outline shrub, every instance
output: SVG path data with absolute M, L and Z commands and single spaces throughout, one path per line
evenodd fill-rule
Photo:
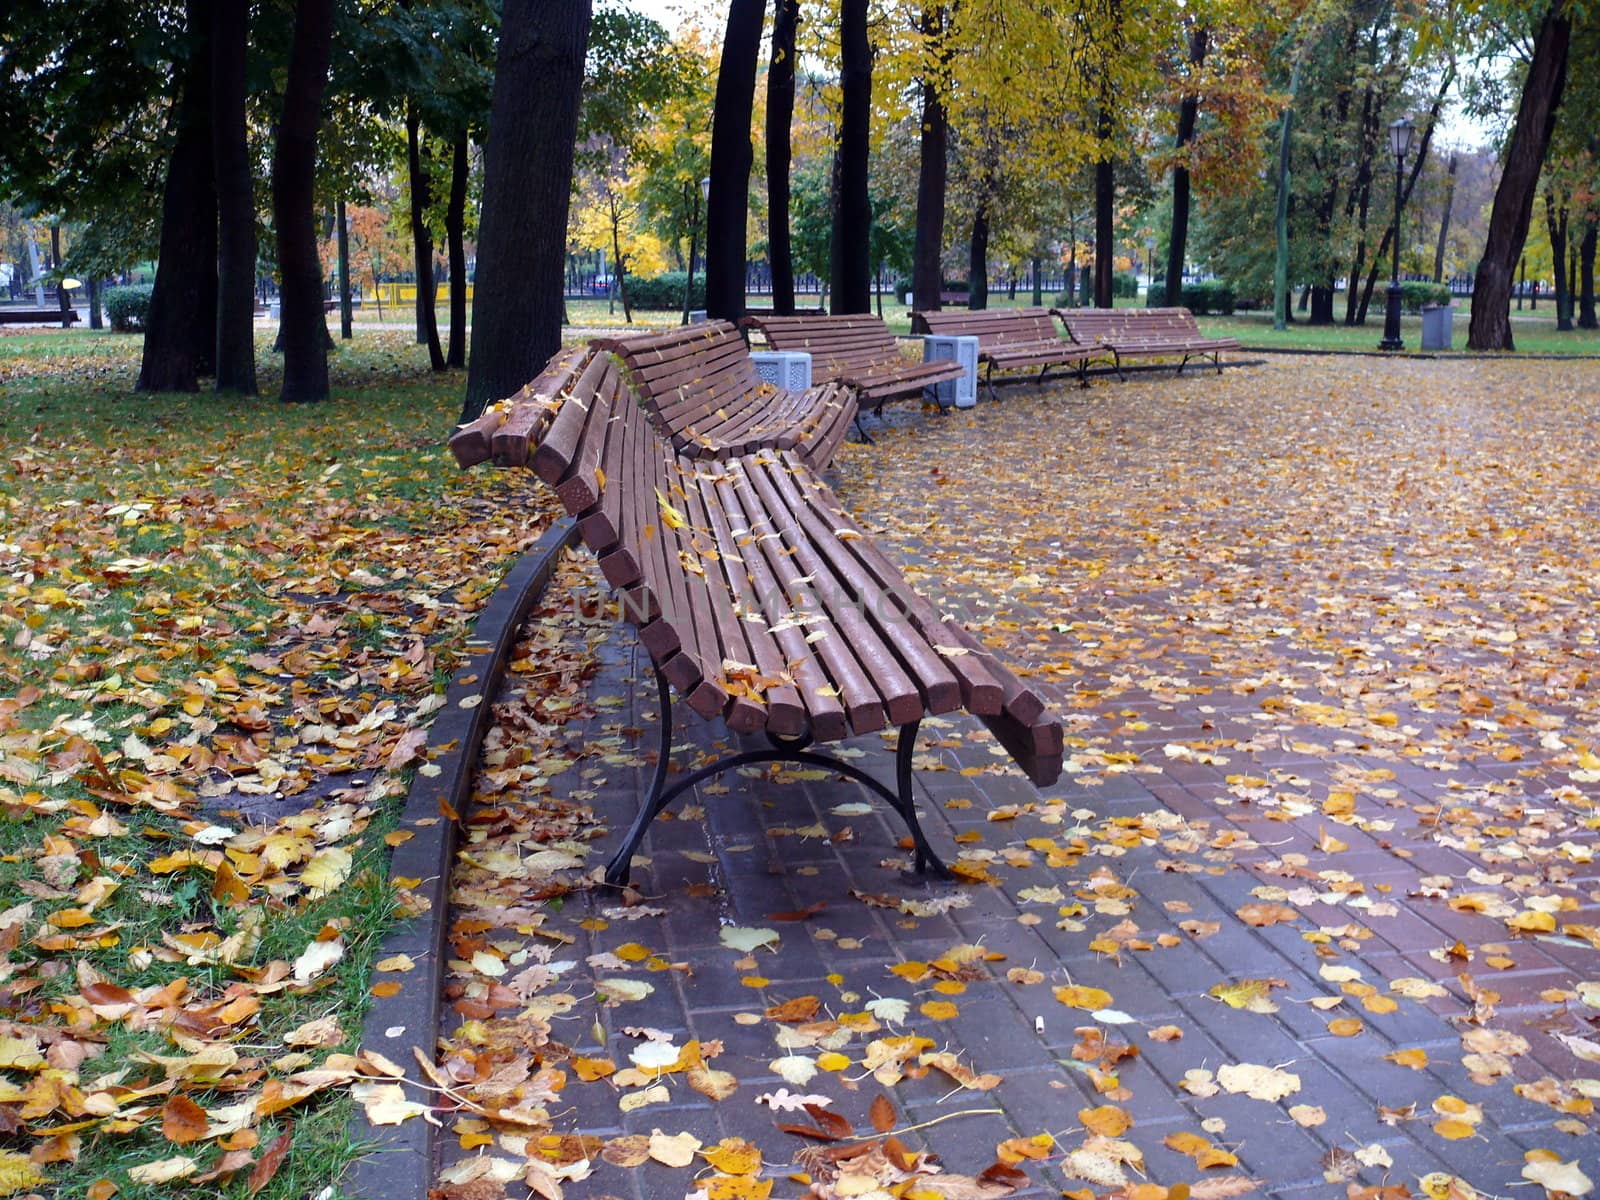
M 910 278 L 902 276 L 896 279 L 894 283 L 894 294 L 897 302 L 903 305 L 906 303 L 906 297 L 912 286 Z
M 150 284 L 107 288 L 104 297 L 106 314 L 113 331 L 125 333 L 143 331 L 147 320 L 153 288 Z
M 1181 290 L 1181 304 L 1197 315 L 1213 314 L 1230 315 L 1235 311 L 1235 294 L 1231 285 L 1221 280 L 1209 280 L 1185 285 Z
M 1052 305 L 1057 308 L 1064 308 L 1073 307 L 1073 297 L 1069 291 L 1062 291 L 1055 294 Z
M 1402 310 L 1409 313 L 1419 313 L 1424 305 L 1447 304 L 1451 301 L 1451 293 L 1448 285 L 1422 281 L 1402 281 L 1401 286 Z
M 625 284 L 631 308 L 649 311 L 682 311 L 684 292 L 687 277 L 687 272 L 668 272 L 652 277 L 629 276 Z M 693 284 L 689 308 L 702 310 L 705 306 L 705 293 L 703 276 L 697 272 Z
M 1129 271 L 1113 273 L 1113 298 L 1137 298 L 1139 286 L 1136 273 Z

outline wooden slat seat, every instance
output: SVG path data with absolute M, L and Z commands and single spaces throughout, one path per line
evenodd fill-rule
M 1030 307 L 977 310 L 954 310 L 912 313 L 912 325 L 914 332 L 947 336 L 976 336 L 979 340 L 979 361 L 985 364 L 985 383 L 994 399 L 993 371 L 1038 367 L 1040 371 L 1037 382 L 1041 383 L 1052 366 L 1076 365 L 1081 382 L 1087 387 L 1086 368 L 1090 360 L 1107 354 L 1101 347 L 1061 337 L 1047 309 Z
M 1112 353 L 1114 365 L 1120 374 L 1124 359 L 1179 357 L 1178 374 L 1191 358 L 1210 358 L 1220 373 L 1220 352 L 1239 348 L 1240 343 L 1234 338 L 1209 338 L 1202 334 L 1191 312 L 1182 307 L 1138 309 L 1052 309 L 1050 313 L 1062 321 L 1071 337 L 1080 343 L 1100 345 Z
M 964 371 L 956 362 L 913 362 L 900 354 L 895 337 L 880 318 L 866 315 L 747 316 L 742 324 L 760 331 L 774 351 L 803 351 L 811 355 L 813 381 L 838 381 L 856 389 L 860 404 L 874 404 L 880 415 L 883 403 L 891 398 L 921 396 L 928 387 L 959 378 Z
M 741 333 L 729 322 L 715 321 L 681 327 L 664 333 L 594 339 L 592 347 L 618 355 L 631 382 L 646 403 L 652 420 L 677 450 L 692 457 L 720 457 L 770 447 L 793 450 L 818 469 L 828 466 L 856 416 L 857 401 L 844 386 L 824 384 L 798 393 L 774 388 L 758 376 Z
M 737 733 L 766 733 L 774 747 L 756 758 L 823 762 L 885 794 L 910 825 L 919 863 L 940 866 L 918 828 L 909 793 L 911 753 L 920 719 L 962 708 L 986 723 L 1029 777 L 1042 787 L 1054 782 L 1062 768 L 1063 732 L 1042 701 L 965 629 L 940 615 L 841 505 L 800 451 L 772 446 L 716 458 L 681 452 L 641 405 L 636 374 L 620 356 L 594 347 L 558 355 L 529 387 L 451 439 L 459 462 L 495 461 L 525 465 L 557 492 L 663 679 L 702 717 L 723 718 Z M 891 725 L 900 727 L 899 793 L 891 793 L 848 763 L 814 754 L 803 747 L 874 732 Z M 628 861 L 648 822 L 678 791 L 664 787 L 663 765 L 647 803 L 607 877 L 626 879 Z M 670 745 L 669 705 L 663 693 L 663 764 Z M 747 751 L 725 762 L 754 761 Z

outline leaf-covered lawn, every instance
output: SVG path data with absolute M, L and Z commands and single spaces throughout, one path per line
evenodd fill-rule
M 858 794 L 819 771 L 751 768 L 704 786 L 646 841 L 656 894 L 615 896 L 594 883 L 649 762 L 654 696 L 616 667 L 599 687 L 607 628 L 549 608 L 529 633 L 487 753 L 456 874 L 446 1041 L 421 1094 L 448 1114 L 445 1198 L 621 1194 L 636 1184 L 646 1196 L 993 1198 L 1041 1184 L 1079 1200 L 1175 1200 L 1278 1193 L 1293 1180 L 1354 1200 L 1593 1194 L 1600 1053 L 1600 702 L 1590 677 L 1600 626 L 1598 365 L 1299 360 L 1238 371 L 1011 393 L 969 415 L 926 416 L 840 455 L 841 496 L 906 562 L 909 575 L 1051 692 L 1069 735 L 1068 777 L 1033 799 L 976 724 L 930 719 L 915 763 L 964 886 L 923 892 L 899 881 L 905 863 Z M 715 805 L 748 806 L 753 818 L 707 818 Z M 559 587 L 592 586 L 593 573 L 569 568 Z M 702 753 L 714 734 L 677 736 Z
M 401 903 L 386 881 L 386 835 L 469 623 L 513 557 L 539 533 L 552 509 L 518 477 L 458 473 L 442 449 L 459 403 L 460 375 L 432 379 L 403 333 L 368 331 L 334 357 L 334 401 L 314 408 L 202 396 L 133 397 L 138 338 L 31 332 L 0 337 L 0 940 L 0 1194 L 43 1189 L 62 1196 L 213 1194 L 311 1195 L 329 1183 L 351 1151 L 342 1132 L 348 1105 L 317 1097 L 347 1059 L 364 1004 L 368 958 Z M 263 346 L 263 391 L 270 395 L 277 366 Z

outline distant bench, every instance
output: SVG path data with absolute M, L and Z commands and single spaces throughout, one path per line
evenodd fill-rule
M 1000 308 L 983 310 L 956 310 L 912 313 L 912 332 L 943 336 L 973 336 L 978 339 L 979 361 L 985 365 L 984 381 L 994 399 L 993 371 L 1039 367 L 1038 382 L 1042 382 L 1051 366 L 1077 365 L 1081 382 L 1087 387 L 1086 366 L 1089 361 L 1106 353 L 1099 346 L 1083 345 L 1062 338 L 1048 312 L 1042 308 Z
M 450 446 L 463 467 L 486 459 L 530 467 L 561 499 L 654 662 L 660 697 L 660 741 L 649 791 L 604 876 L 613 885 L 627 882 L 634 853 L 655 816 L 697 782 L 744 765 L 787 760 L 853 778 L 890 803 L 909 828 L 915 868 L 949 874 L 921 831 L 912 790 L 912 762 L 921 719 L 963 707 L 984 722 L 1030 779 L 1042 788 L 1057 780 L 1063 765 L 1063 732 L 1042 701 L 967 630 L 940 615 L 842 506 L 801 455 L 774 443 L 720 458 L 690 456 L 649 412 L 667 393 L 649 399 L 638 387 L 639 371 L 660 339 L 647 337 L 558 354 L 531 384 L 456 433 Z M 765 733 L 767 748 L 744 749 L 667 782 L 672 736 L 669 684 L 702 717 L 722 717 L 736 733 Z M 894 788 L 850 762 L 808 748 L 898 725 Z M 684 380 L 731 375 L 712 338 L 696 344 L 694 356 L 672 359 Z
M 80 319 L 76 311 L 72 309 L 65 310 L 42 308 L 25 309 L 0 307 L 0 324 L 27 324 L 46 323 L 71 325 Z
M 1063 322 L 1071 338 L 1079 343 L 1102 346 L 1112 354 L 1114 367 L 1121 377 L 1123 360 L 1134 358 L 1180 357 L 1178 374 L 1191 358 L 1210 358 L 1220 374 L 1220 352 L 1240 347 L 1238 339 L 1207 337 L 1201 333 L 1192 313 L 1187 308 L 1107 309 L 1057 309 L 1050 311 Z

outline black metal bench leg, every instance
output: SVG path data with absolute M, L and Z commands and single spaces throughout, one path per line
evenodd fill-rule
M 864 444 L 875 444 L 875 441 L 867 431 L 862 422 L 862 410 L 858 407 L 854 420 L 855 428 L 860 435 Z M 878 413 L 881 418 L 881 405 Z
M 998 402 L 998 396 L 992 379 L 993 367 L 992 360 L 987 367 L 984 378 L 984 383 L 987 388 L 992 402 Z
M 940 879 L 953 879 L 953 874 L 932 848 L 922 831 L 912 795 L 912 764 L 920 721 L 915 721 L 900 727 L 896 753 L 896 777 L 897 809 L 907 825 L 913 841 L 915 870 L 919 875 L 930 872 Z
M 657 685 L 660 714 L 660 747 L 649 790 L 618 851 L 607 864 L 604 878 L 607 884 L 621 886 L 628 884 L 632 857 L 651 823 L 676 793 L 663 792 L 670 757 L 672 733 L 671 696 L 667 682 L 658 667 L 653 665 Z

